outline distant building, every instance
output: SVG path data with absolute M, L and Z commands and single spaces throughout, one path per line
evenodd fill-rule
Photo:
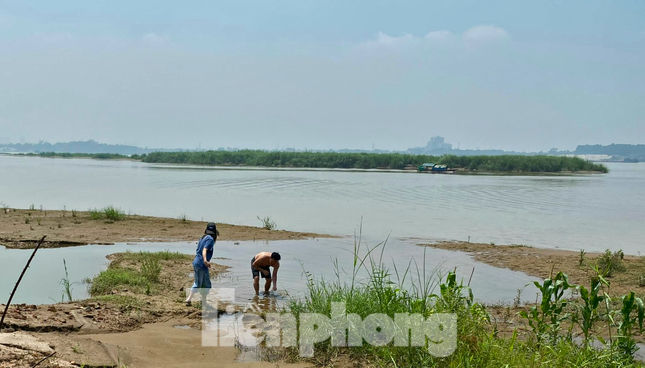
M 429 142 L 427 143 L 426 148 L 427 151 L 440 150 L 451 150 L 452 148 L 452 144 L 446 143 L 445 142 L 443 137 L 439 136 L 436 136 L 431 138 Z

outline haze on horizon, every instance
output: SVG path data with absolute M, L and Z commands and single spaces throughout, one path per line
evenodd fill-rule
M 575 149 L 577 144 L 645 143 L 645 3 L 640 1 L 605 2 L 574 1 L 562 2 L 442 1 L 362 2 L 297 0 L 272 2 L 257 1 L 170 3 L 151 1 L 124 2 L 42 1 L 0 1 L 0 139 L 56 142 L 93 139 L 104 143 L 173 148 L 218 147 L 338 149 L 345 148 L 401 150 L 425 144 L 431 136 L 441 135 L 455 147 L 536 151 Z

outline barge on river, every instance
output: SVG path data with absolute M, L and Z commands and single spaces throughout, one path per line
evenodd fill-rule
M 424 163 L 417 168 L 417 171 L 420 173 L 446 174 L 453 174 L 455 173 L 455 169 L 448 168 L 446 165 L 442 165 L 431 163 Z

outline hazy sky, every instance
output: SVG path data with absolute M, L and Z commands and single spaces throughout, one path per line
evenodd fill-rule
M 366 1 L 344 0 L 245 1 L 241 0 L 180 2 L 144 1 L 0 1 L 0 138 L 57 141 L 94 139 L 109 143 L 125 143 L 153 147 L 237 147 L 260 148 L 365 148 L 398 149 L 424 145 L 431 136 L 440 135 L 461 148 L 499 148 L 526 151 L 575 148 L 576 144 L 645 143 L 645 1 Z

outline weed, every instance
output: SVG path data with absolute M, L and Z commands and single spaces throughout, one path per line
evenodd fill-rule
M 521 301 L 521 297 L 523 289 L 517 289 L 517 293 L 514 299 L 514 304 L 513 302 L 514 308 L 516 308 L 520 307 L 522 303 Z
M 70 282 L 69 279 L 68 269 L 67 268 L 65 259 L 63 259 L 65 273 L 65 277 L 61 279 L 59 283 L 63 286 L 62 297 L 62 301 L 64 302 L 66 296 L 68 302 L 72 302 L 73 300 L 72 294 L 72 290 L 71 286 L 75 284 L 75 282 Z
M 57 226 L 59 229 L 62 228 L 62 224 L 60 223 L 58 223 Z
M 77 216 L 77 210 L 73 209 L 71 211 L 73 219 L 74 218 L 78 217 Z
M 6 203 L 2 202 L 0 202 L 0 206 L 3 210 L 5 214 L 9 212 L 9 207 Z
M 148 280 L 137 271 L 127 268 L 108 268 L 108 269 L 98 274 L 92 281 L 89 291 L 92 296 L 96 295 L 107 294 L 122 286 L 131 286 L 137 288 L 143 288 L 148 284 Z
M 98 220 L 102 218 L 103 218 L 103 213 L 98 209 L 90 209 L 88 211 L 90 215 L 90 219 L 94 220 Z
M 105 214 L 106 219 L 114 221 L 119 221 L 123 220 L 127 217 L 126 216 L 124 212 L 118 208 L 112 206 L 108 206 L 103 209 L 104 216 Z
M 26 216 L 24 220 L 25 224 L 29 224 L 30 223 L 30 219 L 27 217 Z
M 582 267 L 584 263 L 584 259 L 586 254 L 586 251 L 584 249 L 580 249 L 579 256 L 579 267 Z
M 257 215 L 258 221 L 259 219 L 262 223 L 262 227 L 267 230 L 274 230 L 278 227 L 277 226 L 275 222 L 271 220 L 271 218 L 267 216 L 268 217 L 261 218 L 258 216 Z
M 41 220 L 42 222 L 41 218 L 36 218 L 36 221 L 39 226 L 41 225 Z
M 597 266 L 603 276 L 610 277 L 616 272 L 624 272 L 626 268 L 623 262 L 624 254 L 622 250 L 619 250 L 612 253 L 608 248 L 597 260 Z
M 112 206 L 108 206 L 101 209 L 94 208 L 89 210 L 90 215 L 90 219 L 95 220 L 99 220 L 104 219 L 107 221 L 121 221 L 126 219 L 126 214 L 119 208 Z
M 147 257 L 143 259 L 141 267 L 141 272 L 142 276 L 150 282 L 154 283 L 158 282 L 161 271 L 161 267 L 157 258 L 151 257 Z M 148 293 L 150 287 L 148 283 Z
M 188 220 L 188 219 L 185 213 L 184 213 L 178 218 L 183 222 L 187 222 Z
M 77 345 L 71 347 L 74 353 L 78 354 L 82 354 L 84 353 L 81 349 L 79 344 L 75 344 Z
M 33 204 L 31 204 L 29 208 L 29 210 L 34 211 L 35 209 L 35 205 Z

